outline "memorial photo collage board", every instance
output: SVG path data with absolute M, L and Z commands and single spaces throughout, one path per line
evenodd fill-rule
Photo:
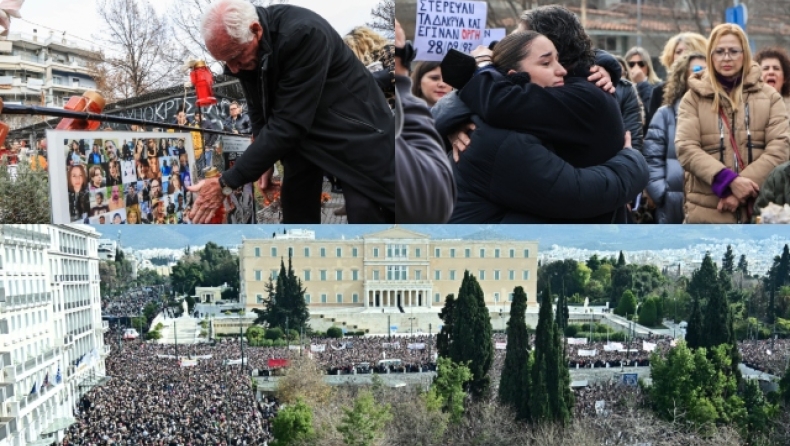
M 192 137 L 189 133 L 125 132 L 110 131 L 96 132 L 47 131 L 47 140 L 50 151 L 50 184 L 54 223 L 127 224 L 189 224 L 188 213 L 197 195 L 185 189 L 197 179 Z

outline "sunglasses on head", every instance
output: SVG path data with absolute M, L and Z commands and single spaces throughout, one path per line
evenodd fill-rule
M 631 61 L 627 62 L 629 67 L 633 68 L 636 64 L 637 65 L 642 68 L 645 67 L 645 62 L 643 61 Z

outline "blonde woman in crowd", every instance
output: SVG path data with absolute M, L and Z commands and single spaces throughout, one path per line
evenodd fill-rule
M 691 75 L 706 68 L 706 56 L 702 53 L 687 53 L 678 58 L 671 67 L 670 76 L 666 82 L 663 106 L 659 108 L 650 124 L 644 144 L 643 152 L 650 171 L 650 179 L 646 189 L 646 194 L 655 206 L 655 223 L 683 223 L 684 172 L 677 158 L 675 143 L 676 120 L 680 103 L 688 88 L 688 80 Z
M 628 66 L 628 70 L 630 79 L 637 87 L 638 92 L 643 104 L 649 104 L 654 84 L 658 84 L 661 80 L 656 74 L 651 61 L 649 53 L 643 48 L 639 47 L 632 47 L 625 55 L 625 59 Z
M 674 63 L 681 55 L 688 53 L 696 53 L 705 54 L 707 46 L 707 38 L 697 33 L 691 32 L 684 32 L 675 35 L 667 41 L 661 54 L 659 60 L 667 71 L 667 78 L 671 77 L 671 70 Z M 656 112 L 664 103 L 663 99 L 664 91 L 664 83 L 658 83 L 653 89 L 650 103 L 645 104 L 646 118 L 646 125 L 649 125 L 653 116 Z
M 773 168 L 789 159 L 790 147 L 788 113 L 780 94 L 762 81 L 760 65 L 753 61 L 746 34 L 735 24 L 721 24 L 714 28 L 710 36 L 706 54 L 708 68 L 689 78 L 689 89 L 680 104 L 675 142 L 678 158 L 685 171 L 685 223 L 742 223 L 750 221 L 754 200 L 766 178 Z

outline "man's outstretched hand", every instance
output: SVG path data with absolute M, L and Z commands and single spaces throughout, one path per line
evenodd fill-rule
M 187 190 L 199 194 L 189 215 L 190 220 L 194 223 L 209 223 L 217 210 L 222 204 L 224 197 L 219 182 L 219 177 L 201 180 L 197 184 L 187 187 Z

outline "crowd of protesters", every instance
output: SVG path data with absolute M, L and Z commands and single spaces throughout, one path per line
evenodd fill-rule
M 276 400 L 270 397 L 256 401 L 249 376 L 240 367 L 223 365 L 224 360 L 240 359 L 240 350 L 233 344 L 188 346 L 179 346 L 179 355 L 212 355 L 206 359 L 198 359 L 196 365 L 182 368 L 176 359 L 158 356 L 175 356 L 175 345 L 146 344 L 131 340 L 112 352 L 106 361 L 107 375 L 113 377 L 109 382 L 88 392 L 76 412 L 78 422 L 68 430 L 62 445 L 133 444 L 146 446 L 193 445 L 264 445 L 272 440 L 271 422 L 279 407 Z M 115 337 L 109 332 L 105 342 L 112 343 Z
M 102 315 L 109 317 L 132 317 L 141 316 L 142 312 L 146 305 L 152 302 L 159 305 L 161 301 L 157 290 L 145 287 L 136 287 L 128 290 L 117 296 L 104 296 L 102 299 Z

